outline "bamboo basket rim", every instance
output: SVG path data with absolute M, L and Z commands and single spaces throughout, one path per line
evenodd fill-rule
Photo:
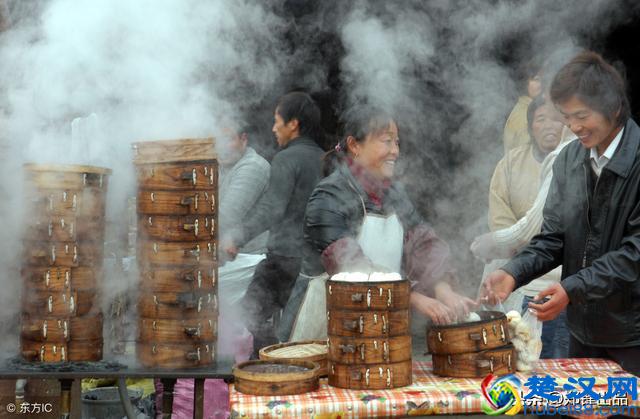
M 35 172 L 60 172 L 83 173 L 87 173 L 107 175 L 113 174 L 111 169 L 105 167 L 86 165 L 60 164 L 48 164 L 28 163 L 24 163 L 22 169 Z
M 476 311 L 480 316 L 480 313 L 493 313 L 498 315 L 492 318 L 484 319 L 477 321 L 446 325 L 431 325 L 429 329 L 431 331 L 440 331 L 456 329 L 462 329 L 470 326 L 474 326 L 479 325 L 484 323 L 488 323 L 507 319 L 505 313 L 497 311 L 484 310 L 486 311 Z
M 210 162 L 218 157 L 215 147 L 216 144 L 215 137 L 206 137 L 202 138 L 166 139 L 158 140 L 146 140 L 134 142 L 130 145 L 133 152 L 133 161 L 135 165 L 151 165 L 187 162 L 193 163 L 200 162 Z M 175 154 L 176 150 L 189 147 L 205 147 L 208 149 L 204 155 L 200 152 L 194 155 L 192 154 L 185 155 Z
M 317 378 L 320 366 L 317 362 L 303 360 L 281 359 L 271 359 L 269 360 L 254 360 L 243 362 L 234 366 L 232 370 L 234 377 L 251 381 L 258 381 L 267 383 L 280 382 L 286 382 L 311 379 Z M 257 364 L 275 364 L 292 365 L 307 368 L 307 370 L 303 371 L 280 373 L 252 372 L 243 370 L 244 367 Z
M 393 281 L 345 281 L 335 280 L 331 278 L 327 278 L 327 283 L 338 284 L 345 284 L 359 286 L 373 286 L 386 285 L 399 284 L 403 284 L 408 282 L 408 278 L 403 277 L 402 279 Z
M 328 348 L 326 340 L 306 340 L 302 341 L 287 342 L 271 345 L 260 349 L 259 354 L 260 360 L 278 360 L 282 359 L 303 360 L 319 361 L 327 359 L 328 353 Z M 307 345 L 310 344 L 316 344 L 324 346 L 327 348 L 327 353 L 296 357 L 288 357 L 274 356 L 270 354 L 272 351 L 283 348 L 297 346 Z

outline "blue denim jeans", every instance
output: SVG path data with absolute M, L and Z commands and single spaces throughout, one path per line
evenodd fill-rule
M 560 358 L 568 358 L 569 340 L 569 332 L 567 327 L 566 314 L 566 308 L 553 320 L 543 322 L 542 337 L 542 345 L 541 359 Z M 525 296 L 523 300 L 523 313 L 528 307 L 528 303 L 532 301 L 532 297 Z

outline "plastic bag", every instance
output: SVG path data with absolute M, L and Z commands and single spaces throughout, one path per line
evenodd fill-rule
M 524 314 L 520 317 L 518 311 L 511 311 L 506 315 L 509 322 L 509 329 L 511 337 L 511 342 L 514 346 L 517 352 L 517 357 L 516 370 L 523 372 L 528 372 L 535 369 L 540 358 L 542 347 L 542 342 L 541 338 L 542 332 L 542 322 L 534 315 L 530 309 L 527 309 Z

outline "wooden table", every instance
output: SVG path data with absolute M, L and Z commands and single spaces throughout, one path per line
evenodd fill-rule
M 59 380 L 61 387 L 61 416 L 69 418 L 69 406 L 71 406 L 71 386 L 74 380 L 89 378 L 106 378 L 110 379 L 129 378 L 159 378 L 163 385 L 163 397 L 162 416 L 167 419 L 171 417 L 173 401 L 173 389 L 177 378 L 190 378 L 195 379 L 194 394 L 194 418 L 203 418 L 204 394 L 204 380 L 208 378 L 224 379 L 229 381 L 233 379 L 232 370 L 233 360 L 218 360 L 214 367 L 195 369 L 169 370 L 148 369 L 123 365 L 119 369 L 115 367 L 110 369 L 102 368 L 90 369 L 90 364 L 82 363 L 83 369 L 74 370 L 72 362 L 57 370 L 40 370 L 29 368 L 19 369 L 14 364 L 0 365 L 0 379 L 16 379 L 27 378 L 54 379 Z
M 321 379 L 320 390 L 296 396 L 285 396 L 273 397 L 244 395 L 238 392 L 230 384 L 230 406 L 232 418 L 271 418 L 314 417 L 315 419 L 345 417 L 397 417 L 431 415 L 474 414 L 482 413 L 482 406 L 481 379 L 446 378 L 435 376 L 432 372 L 431 362 L 413 362 L 413 384 L 407 387 L 382 391 L 345 390 L 328 386 L 326 379 Z M 565 359 L 563 360 L 541 360 L 535 373 L 540 377 L 548 374 L 557 379 L 557 385 L 562 386 L 571 377 L 596 377 L 596 389 L 607 385 L 607 376 L 632 376 L 626 373 L 615 362 L 598 359 Z M 516 374 L 523 385 L 531 374 L 520 374 Z

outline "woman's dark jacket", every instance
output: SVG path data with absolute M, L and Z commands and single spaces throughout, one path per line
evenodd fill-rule
M 449 246 L 436 236 L 432 228 L 426 224 L 411 203 L 405 191 L 395 183 L 382 192 L 379 200 L 365 190 L 347 165 L 343 164 L 317 185 L 310 198 L 306 209 L 304 230 L 305 246 L 302 272 L 308 275 L 316 275 L 326 272 L 330 274 L 343 271 L 374 270 L 376 262 L 366 258 L 357 242 L 357 238 L 365 215 L 363 203 L 367 213 L 386 216 L 395 212 L 404 228 L 404 239 L 402 264 L 403 274 L 414 284 L 414 289 L 426 295 L 431 295 L 434 283 L 454 272 L 449 263 Z
M 567 308 L 569 330 L 583 344 L 606 347 L 640 346 L 640 127 L 630 118 L 626 123 L 621 141 L 615 153 L 597 178 L 591 169 L 589 152 L 577 141 L 566 146 L 556 159 L 553 168 L 553 179 L 544 210 L 544 220 L 541 234 L 534 237 L 530 243 L 503 268 L 516 278 L 516 286 L 521 286 L 559 265 L 563 266 L 562 285 L 571 300 Z

